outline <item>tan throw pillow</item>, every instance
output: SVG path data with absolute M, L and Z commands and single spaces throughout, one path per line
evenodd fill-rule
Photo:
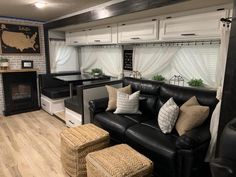
M 207 106 L 201 106 L 198 102 L 196 97 L 195 96 L 191 98 L 180 107 L 180 114 L 175 127 L 177 131 L 180 136 L 184 134 L 194 128 L 199 126 L 205 121 L 209 114 L 209 107 Z
M 107 107 L 106 111 L 111 111 L 116 109 L 117 107 L 117 91 L 124 92 L 122 93 L 130 94 L 132 93 L 131 86 L 132 85 L 125 86 L 127 87 L 120 88 L 118 89 L 111 86 L 106 85 L 106 86 L 108 93 L 109 99 L 108 103 L 108 107 Z

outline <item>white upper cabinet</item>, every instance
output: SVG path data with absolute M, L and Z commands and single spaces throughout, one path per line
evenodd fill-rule
M 69 45 L 82 45 L 87 44 L 87 36 L 86 31 L 81 31 L 77 32 L 66 32 L 66 44 Z
M 181 17 L 162 20 L 160 22 L 160 40 L 181 40 L 200 39 L 215 39 L 220 38 L 220 28 L 221 24 L 220 19 L 227 16 L 228 11 L 224 10 L 223 11 L 219 11 L 200 14 Z
M 151 20 L 146 20 L 141 22 L 133 23 L 124 23 L 118 24 L 118 43 L 129 43 L 148 42 L 153 42 L 158 40 L 158 20 L 154 19 L 149 19 Z
M 117 43 L 117 25 L 113 26 L 107 26 L 104 28 L 93 29 L 93 28 L 88 30 L 87 33 L 87 40 L 88 44 L 93 44 L 97 45 L 102 44 L 108 44 Z

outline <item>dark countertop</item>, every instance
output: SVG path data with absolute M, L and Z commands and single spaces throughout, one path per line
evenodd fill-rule
M 111 78 L 100 80 L 96 80 L 83 82 L 83 85 L 76 86 L 83 89 L 87 89 L 91 88 L 98 87 L 106 85 L 117 84 L 122 83 L 122 79 L 115 78 L 113 77 L 109 77 Z
M 85 73 L 87 74 L 81 74 L 71 75 L 59 76 L 55 76 L 54 78 L 59 80 L 72 83 L 75 82 L 79 82 L 77 81 L 83 82 L 84 85 L 84 82 L 89 81 L 104 80 L 108 80 L 111 78 L 108 76 L 104 76 L 94 77 L 93 75 L 89 74 Z

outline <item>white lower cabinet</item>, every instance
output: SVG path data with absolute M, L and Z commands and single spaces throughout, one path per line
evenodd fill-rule
M 74 127 L 78 126 L 82 124 L 82 115 L 77 113 L 78 112 L 75 112 L 67 108 L 65 108 L 65 115 L 66 125 L 69 127 Z
M 43 95 L 41 97 L 41 108 L 47 112 L 52 115 L 56 113 L 64 111 L 64 102 L 65 98 L 61 99 L 51 99 Z

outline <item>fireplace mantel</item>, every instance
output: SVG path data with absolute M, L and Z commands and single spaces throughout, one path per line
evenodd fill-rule
M 11 69 L 7 70 L 0 70 L 0 73 L 8 73 L 21 72 L 32 72 L 36 71 L 36 72 L 39 70 L 35 69 Z

